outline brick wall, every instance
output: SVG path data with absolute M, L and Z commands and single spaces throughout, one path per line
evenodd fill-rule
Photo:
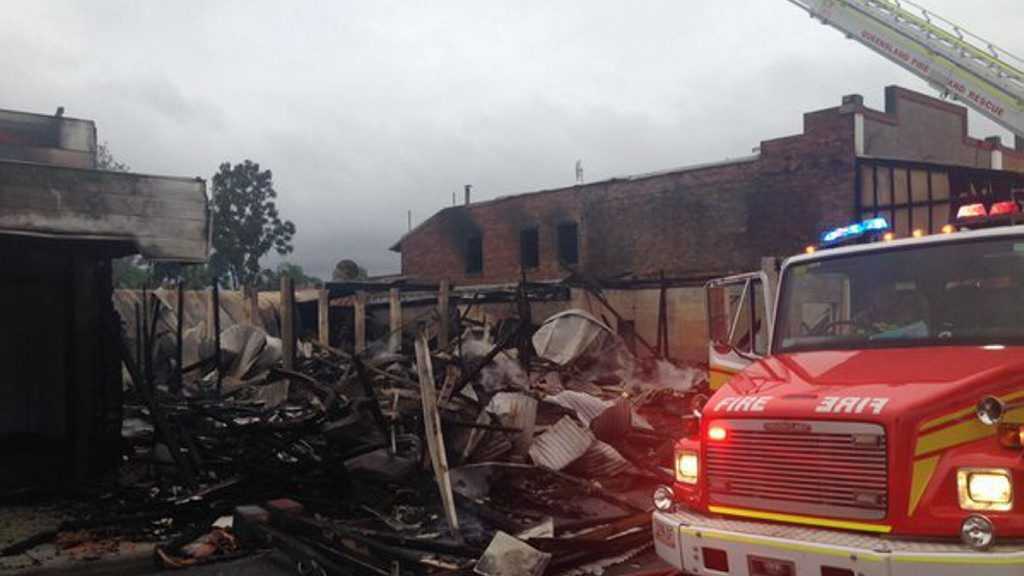
M 581 270 L 601 278 L 627 274 L 650 276 L 662 271 L 669 275 L 718 274 L 756 268 L 763 255 L 791 255 L 814 241 L 823 229 L 849 221 L 853 217 L 855 183 L 852 115 L 837 108 L 806 114 L 804 134 L 763 142 L 758 157 L 716 165 L 557 189 L 444 209 L 401 240 L 402 274 L 430 280 L 450 279 L 459 284 L 484 284 L 516 281 L 520 274 L 520 230 L 535 226 L 539 231 L 540 266 L 527 272 L 530 279 L 556 279 L 566 275 L 568 268 L 559 263 L 555 229 L 562 222 L 578 222 Z M 481 273 L 466 273 L 466 252 L 470 237 L 482 237 L 484 266 Z
M 556 234 L 558 225 L 567 222 L 579 222 L 582 210 L 582 198 L 588 186 L 527 194 L 444 209 L 422 224 L 401 241 L 402 274 L 429 280 L 449 279 L 458 284 L 491 284 L 517 281 L 520 276 L 520 232 L 527 228 L 537 228 L 539 245 L 539 266 L 526 271 L 531 280 L 562 278 L 567 270 L 558 261 Z M 481 237 L 483 249 L 483 270 L 478 273 L 466 273 L 466 253 L 469 239 L 474 236 Z
M 863 120 L 863 153 L 866 157 L 916 161 L 942 165 L 990 168 L 994 150 L 1000 152 L 1005 170 L 1024 171 L 1024 155 L 993 140 L 985 141 L 968 137 L 966 108 L 897 87 L 888 87 L 885 112 L 867 109 L 859 96 L 845 97 L 841 106 L 805 114 L 802 134 L 762 142 L 757 157 L 725 163 L 592 183 L 444 209 L 400 241 L 403 274 L 429 280 L 448 278 L 461 285 L 515 282 L 520 276 L 520 230 L 536 226 L 539 237 L 539 266 L 527 272 L 530 279 L 555 279 L 565 276 L 568 269 L 558 261 L 556 227 L 563 222 L 578 222 L 581 270 L 598 277 L 650 276 L 662 271 L 669 275 L 715 275 L 756 269 L 762 256 L 788 256 L 815 242 L 822 231 L 855 219 L 857 118 Z M 483 271 L 466 274 L 466 248 L 470 236 L 482 237 Z
M 994 150 L 1000 151 L 1003 158 L 1002 169 L 1024 172 L 1024 154 L 1005 146 L 998 140 L 981 140 L 968 136 L 968 115 L 965 107 L 895 86 L 889 86 L 885 92 L 885 112 L 880 112 L 862 108 L 858 110 L 864 114 L 864 154 L 870 157 L 907 160 L 986 169 L 995 168 L 992 159 Z
M 968 138 L 965 108 L 898 88 L 888 88 L 885 113 L 864 108 L 861 97 L 844 97 L 842 106 L 805 114 L 802 134 L 762 142 L 757 156 L 742 160 L 526 194 L 442 210 L 409 234 L 395 247 L 401 251 L 403 274 L 427 280 L 449 279 L 462 285 L 516 282 L 520 275 L 520 230 L 535 226 L 539 231 L 540 265 L 527 273 L 530 279 L 559 279 L 569 271 L 558 262 L 556 232 L 559 222 L 578 222 L 580 257 L 579 268 L 595 277 L 653 276 L 663 271 L 669 276 L 714 276 L 759 269 L 762 256 L 789 256 L 816 242 L 823 231 L 856 219 L 856 117 L 863 117 L 864 156 L 960 166 L 990 167 L 992 150 L 1001 150 L 1006 170 L 1024 170 L 1024 155 L 994 143 Z M 670 288 L 668 317 L 672 357 L 694 362 L 707 361 L 703 290 L 699 288 Z M 649 289 L 607 290 L 606 297 L 625 318 L 634 321 L 636 332 L 653 343 L 656 337 L 658 291 Z M 480 235 L 483 242 L 483 272 L 465 274 L 465 250 L 469 236 Z M 573 290 L 572 302 L 563 305 L 585 308 L 600 316 L 606 312 L 582 291 Z M 535 311 L 538 321 L 554 310 Z
M 789 256 L 815 240 L 823 230 L 849 221 L 853 217 L 855 182 L 852 117 L 833 110 L 806 116 L 804 135 L 763 142 L 757 159 L 609 185 L 608 193 L 587 203 L 584 221 L 587 231 L 585 264 L 588 272 L 600 277 L 628 273 L 650 277 L 662 271 L 669 275 L 715 275 L 756 269 L 762 256 Z

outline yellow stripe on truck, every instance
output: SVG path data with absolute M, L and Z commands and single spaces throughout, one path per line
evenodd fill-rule
M 916 444 L 915 457 L 940 451 L 995 435 L 997 427 L 984 425 L 978 419 L 972 419 L 925 434 L 919 436 Z M 1002 420 L 1008 423 L 1021 423 L 1024 419 L 1024 407 L 1009 410 Z
M 947 449 L 959 445 L 975 441 L 995 434 L 995 428 L 983 424 L 977 420 L 969 420 L 918 437 L 915 450 L 915 457 Z
M 920 430 L 926 431 L 939 426 L 962 418 L 975 413 L 976 409 L 976 405 L 971 405 L 951 413 L 940 416 L 923 424 Z M 1019 399 L 1024 398 L 1024 389 L 999 397 L 1003 402 L 1008 403 Z
M 716 367 L 711 367 L 709 370 L 709 386 L 711 390 L 718 390 L 728 382 L 736 373 L 735 372 Z
M 912 480 L 910 498 L 908 509 L 908 516 L 913 515 L 927 486 L 933 475 L 940 457 L 941 456 L 938 455 L 914 462 L 912 476 Z
M 892 526 L 859 522 L 855 522 L 813 517 L 784 514 L 737 508 L 717 506 L 709 506 L 709 511 L 719 514 L 745 517 L 778 522 L 790 523 L 825 527 L 877 533 L 888 533 L 892 531 Z

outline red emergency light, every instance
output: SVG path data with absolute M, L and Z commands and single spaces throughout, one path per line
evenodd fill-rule
M 980 203 L 976 203 L 974 204 L 967 204 L 960 207 L 957 213 L 957 219 L 977 217 L 984 217 L 988 215 L 988 213 L 984 205 Z
M 1016 214 L 1020 212 L 1020 206 L 1014 201 L 1003 201 L 1001 202 L 994 203 L 989 211 L 989 216 L 1005 215 Z
M 708 431 L 708 436 L 710 440 L 719 441 L 725 440 L 727 436 L 727 432 L 726 429 L 720 426 L 711 426 Z

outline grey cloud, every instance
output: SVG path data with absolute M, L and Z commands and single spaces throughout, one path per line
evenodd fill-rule
M 931 94 L 927 86 L 875 54 L 810 19 L 784 0 L 756 0 L 698 3 L 678 0 L 518 2 L 291 2 L 248 1 L 151 3 L 111 0 L 87 2 L 41 0 L 0 21 L 0 73 L 5 81 L 0 106 L 48 112 L 63 104 L 72 115 L 96 119 L 102 140 L 139 171 L 209 177 L 221 162 L 251 158 L 274 171 L 282 212 L 299 226 L 292 259 L 313 273 L 327 276 L 338 258 L 353 257 L 377 274 L 397 270 L 398 259 L 386 249 L 405 232 L 407 209 L 418 223 L 451 202 L 452 193 L 473 182 L 477 199 L 572 183 L 574 160 L 582 157 L 588 181 L 749 154 L 761 140 L 799 132 L 802 112 L 837 105 L 842 94 L 862 93 L 871 106 L 881 107 L 883 86 L 896 83 Z M 1016 25 L 1022 10 L 1017 0 L 974 2 L 923 0 L 934 10 L 1016 51 L 1024 52 Z M 977 135 L 1004 133 L 973 115 Z

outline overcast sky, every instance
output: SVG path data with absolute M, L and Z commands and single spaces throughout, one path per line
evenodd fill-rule
M 762 140 L 799 132 L 802 112 L 837 105 L 844 94 L 862 93 L 871 107 L 883 107 L 883 87 L 892 83 L 934 94 L 924 83 L 830 28 L 822 26 L 785 0 L 460 1 L 266 2 L 251 1 L 2 1 L 0 24 L 0 107 L 48 113 L 63 105 L 70 116 L 92 119 L 115 156 L 140 172 L 210 178 L 221 162 L 251 159 L 273 170 L 282 214 L 298 225 L 293 260 L 315 275 L 328 276 L 337 259 L 352 257 L 376 274 L 398 271 L 398 256 L 386 250 L 406 231 L 408 209 L 415 225 L 451 202 L 452 194 L 472 182 L 475 200 L 573 183 L 575 159 L 582 158 L 587 181 L 746 155 Z M 936 12 L 1017 53 L 1024 53 L 1021 0 L 919 0 Z M 972 113 L 974 135 L 1006 134 Z

